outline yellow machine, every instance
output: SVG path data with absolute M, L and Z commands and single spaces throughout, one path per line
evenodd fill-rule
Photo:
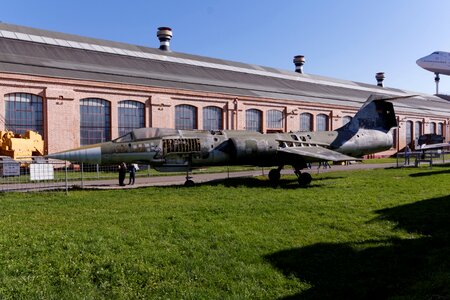
M 11 131 L 0 131 L 0 155 L 7 156 L 16 159 L 22 157 L 40 156 L 44 154 L 44 142 L 41 135 L 39 133 L 29 130 L 23 136 L 15 134 Z

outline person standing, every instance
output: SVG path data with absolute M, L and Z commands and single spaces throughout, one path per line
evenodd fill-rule
M 119 170 L 118 168 L 119 174 L 119 185 L 121 186 L 125 186 L 124 181 L 126 176 L 127 168 L 127 167 L 125 163 L 126 162 L 122 162 L 119 166 Z
M 128 168 L 129 174 L 129 183 L 127 184 L 131 185 L 134 185 L 135 181 L 136 165 L 134 164 L 130 164 Z
M 407 165 L 407 167 L 410 163 L 410 160 L 411 150 L 409 146 L 410 145 L 406 145 L 405 150 L 404 148 L 405 154 L 404 152 L 405 160 L 405 165 Z

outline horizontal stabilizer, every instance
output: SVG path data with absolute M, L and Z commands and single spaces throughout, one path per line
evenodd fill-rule
M 279 152 L 290 154 L 298 155 L 304 157 L 306 161 L 312 160 L 313 161 L 319 159 L 333 161 L 349 161 L 362 160 L 360 159 L 345 155 L 335 151 L 321 147 L 287 147 L 278 149 Z

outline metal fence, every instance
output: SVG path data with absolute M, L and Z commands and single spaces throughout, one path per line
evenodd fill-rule
M 0 192 L 15 191 L 29 191 L 60 190 L 67 191 L 73 188 L 82 188 L 94 182 L 100 183 L 103 182 L 107 183 L 118 179 L 118 166 L 106 166 L 79 164 L 72 164 L 65 162 L 55 160 L 51 161 L 44 160 L 38 161 L 20 161 L 9 160 L 5 161 L 0 161 Z M 136 173 L 136 177 L 151 176 L 150 166 L 146 165 L 139 165 Z
M 447 162 L 450 157 L 450 151 L 441 150 L 423 151 L 401 152 L 396 153 L 397 163 L 397 167 L 413 166 L 417 167 L 423 164 L 427 164 L 431 167 L 435 164 L 442 164 Z
M 17 191 L 35 191 L 56 190 L 67 191 L 70 189 L 83 188 L 95 186 L 118 186 L 118 165 L 104 166 L 88 164 L 71 164 L 67 162 L 56 160 L 18 161 L 0 158 L 0 192 Z M 450 158 L 450 151 L 437 150 L 424 152 L 420 151 L 410 152 L 408 156 L 403 152 L 397 153 L 397 167 L 412 166 L 418 166 L 422 164 L 428 164 L 431 168 L 432 164 L 449 162 Z M 138 169 L 136 173 L 136 178 L 149 177 L 154 176 L 159 174 L 155 170 L 151 169 L 149 165 L 138 165 Z M 263 176 L 265 170 L 261 168 Z M 203 172 L 201 169 L 195 172 Z M 128 175 L 125 183 L 128 183 Z M 243 168 L 238 171 L 245 171 Z M 230 172 L 227 166 L 227 172 Z

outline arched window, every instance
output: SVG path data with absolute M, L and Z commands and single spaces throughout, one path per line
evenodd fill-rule
M 262 132 L 262 113 L 260 110 L 254 109 L 250 109 L 246 110 L 246 130 L 253 131 Z
M 317 131 L 327 131 L 328 129 L 328 116 L 324 114 L 318 114 L 316 117 L 316 121 Z
M 222 130 L 223 128 L 223 117 L 222 109 L 218 107 L 213 106 L 203 107 L 203 129 L 206 130 Z
M 418 121 L 415 122 L 414 135 L 414 140 L 416 140 L 416 142 L 423 133 L 422 130 L 422 122 Z
M 342 119 L 342 126 L 344 126 L 352 120 L 352 117 L 350 116 L 344 116 Z
M 189 105 L 179 105 L 175 106 L 175 128 L 178 129 L 183 129 L 188 130 L 197 129 L 197 108 L 193 106 Z
M 276 110 L 269 110 L 267 112 L 266 127 L 269 129 L 282 129 L 283 127 L 283 115 L 282 111 Z
M 300 131 L 312 131 L 312 121 L 313 119 L 312 114 L 308 113 L 304 113 L 300 114 Z
M 428 133 L 435 134 L 436 134 L 436 124 L 435 122 L 431 122 L 429 126 L 429 127 L 430 132 Z
M 145 105 L 141 102 L 129 100 L 125 100 L 118 103 L 118 124 L 119 136 L 121 136 L 133 130 L 133 129 L 145 127 L 144 115 L 145 109 Z
M 42 97 L 36 95 L 23 93 L 13 93 L 5 95 L 5 126 L 7 130 L 10 130 L 17 134 L 23 134 L 28 130 L 32 130 L 37 132 L 43 136 L 43 101 Z
M 110 102 L 103 99 L 91 98 L 80 99 L 80 141 L 81 145 L 86 145 L 108 141 L 111 139 L 111 129 L 110 106 Z
M 413 127 L 413 122 L 411 121 L 406 121 L 405 131 L 405 135 L 406 141 L 405 139 L 406 145 L 412 146 Z
M 443 135 L 443 123 L 438 123 L 437 126 L 437 134 L 439 135 Z

